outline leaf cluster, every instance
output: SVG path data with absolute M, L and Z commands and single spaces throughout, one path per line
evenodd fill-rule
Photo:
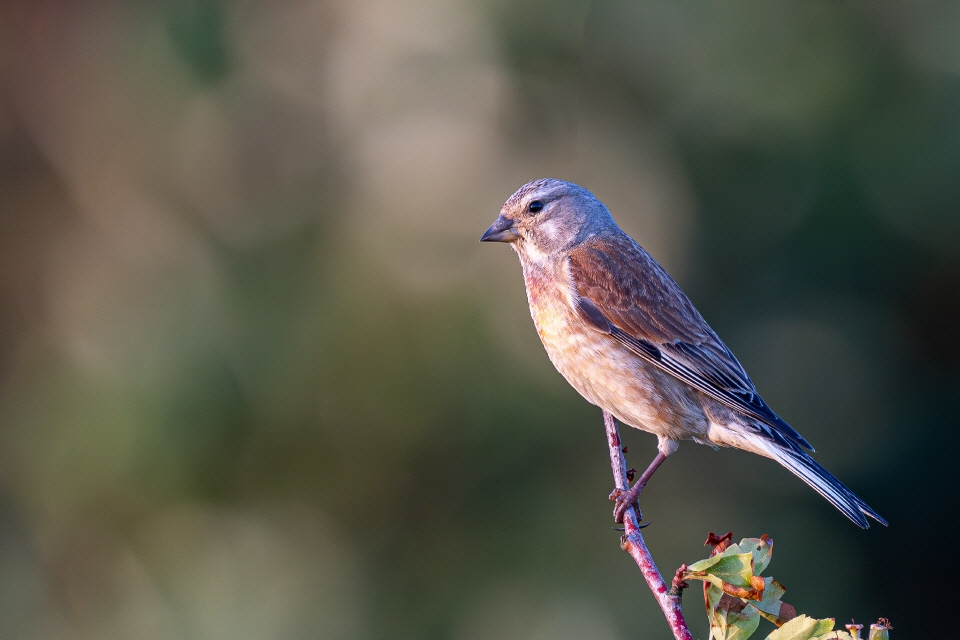
M 847 631 L 834 630 L 835 620 L 831 618 L 819 619 L 797 614 L 796 609 L 781 599 L 786 589 L 773 578 L 759 575 L 767 568 L 772 558 L 773 542 L 766 534 L 760 538 L 743 538 L 739 544 L 732 544 L 732 532 L 718 538 L 712 532 L 706 543 L 714 547 L 710 557 L 682 568 L 678 575 L 683 580 L 701 580 L 704 584 L 704 601 L 713 640 L 746 640 L 757 630 L 762 616 L 779 627 L 767 636 L 765 640 L 859 640 L 861 625 L 847 625 Z M 890 625 L 884 619 L 871 626 L 869 640 L 888 640 Z

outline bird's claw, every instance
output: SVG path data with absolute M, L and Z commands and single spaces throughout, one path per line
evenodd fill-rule
M 642 514 L 636 496 L 632 491 L 619 489 L 615 489 L 609 496 L 609 500 L 616 502 L 613 512 L 615 522 L 619 523 L 623 523 L 625 511 L 632 506 L 636 511 L 638 523 L 642 520 Z

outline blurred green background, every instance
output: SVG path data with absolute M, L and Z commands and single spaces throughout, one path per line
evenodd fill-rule
M 787 600 L 808 615 L 869 622 L 887 615 L 903 638 L 950 636 L 953 599 L 938 583 L 957 521 L 957 406 L 960 370 L 960 5 L 952 3 L 680 3 L 471 0 L 94 1 L 6 0 L 0 11 L 0 637 L 37 639 L 452 638 L 667 638 L 665 623 L 611 526 L 610 473 L 601 417 L 551 368 L 530 321 L 517 259 L 509 249 L 476 242 L 512 191 L 530 179 L 551 175 L 582 183 L 609 205 L 619 223 L 667 267 L 747 368 L 766 400 L 818 448 L 818 458 L 891 522 L 862 532 L 785 470 L 752 455 L 685 444 L 657 475 L 644 497 L 648 542 L 663 572 L 704 556 L 707 531 L 773 536 L 777 549 L 769 572 L 788 587 Z M 629 430 L 630 464 L 642 468 L 654 454 L 655 438 Z M 700 595 L 694 588 L 684 600 L 698 638 L 707 636 Z

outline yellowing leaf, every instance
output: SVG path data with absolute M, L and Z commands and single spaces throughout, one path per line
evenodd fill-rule
M 818 637 L 816 640 L 854 640 L 850 633 L 846 631 L 831 631 L 824 635 Z
M 811 618 L 805 615 L 799 615 L 788 622 L 770 634 L 766 640 L 817 640 L 824 636 L 829 639 L 835 623 L 833 618 L 821 619 Z

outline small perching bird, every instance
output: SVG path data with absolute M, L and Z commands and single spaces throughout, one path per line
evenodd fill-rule
M 552 364 L 583 397 L 629 425 L 658 436 L 658 455 L 629 491 L 612 493 L 618 523 L 660 464 L 677 449 L 680 439 L 742 449 L 773 459 L 790 470 L 861 527 L 868 528 L 867 515 L 886 526 L 886 521 L 804 451 L 814 451 L 807 441 L 767 406 L 737 359 L 711 329 L 673 279 L 643 248 L 617 226 L 608 210 L 588 189 L 556 179 L 539 179 L 524 185 L 505 202 L 495 223 L 481 236 L 481 241 L 509 242 L 520 257 L 531 314 Z

